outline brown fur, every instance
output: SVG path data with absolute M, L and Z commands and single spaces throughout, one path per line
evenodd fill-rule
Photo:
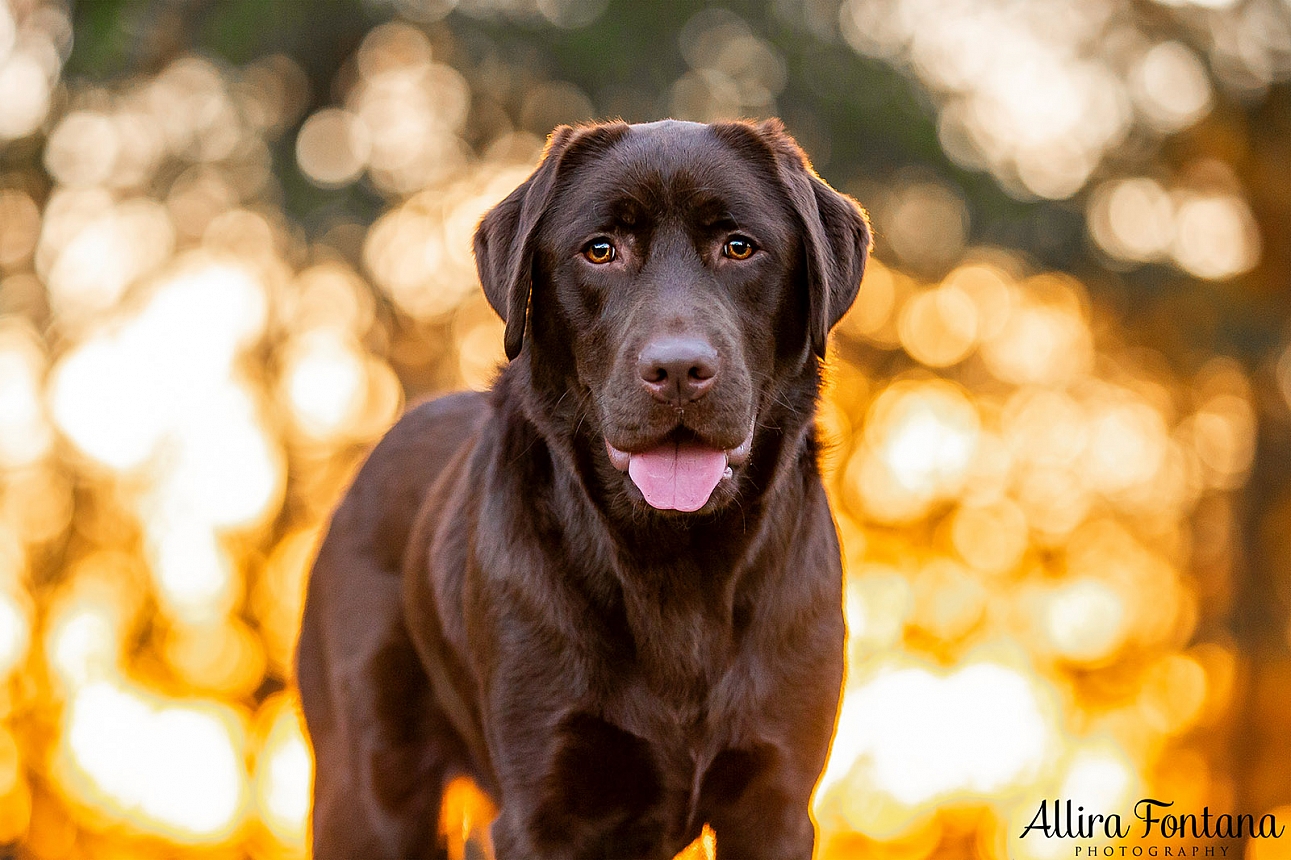
M 862 211 L 818 179 L 778 122 L 705 126 L 674 122 L 557 129 L 535 174 L 484 218 L 476 237 L 476 258 L 488 300 L 504 319 L 510 359 L 490 394 L 456 394 L 412 409 L 377 446 L 336 513 L 312 573 L 299 650 L 299 687 L 317 763 L 313 831 L 317 858 L 443 857 L 435 823 L 443 787 L 451 776 L 468 774 L 500 804 L 493 834 L 497 858 L 670 858 L 711 822 L 722 858 L 810 858 L 815 837 L 807 802 L 827 756 L 842 676 L 841 568 L 836 534 L 818 474 L 813 418 L 827 333 L 855 297 L 871 239 Z M 752 457 L 694 514 L 654 510 L 608 458 L 604 441 L 636 451 L 672 435 L 730 450 L 754 427 Z M 710 392 L 684 407 L 652 399 L 637 379 L 636 359 L 650 338 L 680 332 L 713 345 L 721 366 Z M 613 240 L 618 254 L 610 265 L 591 265 L 581 252 L 594 236 Z M 732 233 L 752 237 L 759 253 L 739 263 L 720 253 Z

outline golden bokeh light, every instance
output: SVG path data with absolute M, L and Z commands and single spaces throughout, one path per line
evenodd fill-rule
M 1212 280 L 1222 280 L 1242 273 L 1254 267 L 1259 260 L 1261 250 L 1258 230 L 1248 205 L 1243 199 L 1234 195 L 1189 194 L 1183 197 L 1178 210 L 1178 226 L 1172 249 L 1173 258 L 1182 268 L 1199 277 Z
M 312 756 L 305 737 L 303 724 L 297 704 L 284 694 L 278 694 L 265 701 L 256 717 L 263 737 L 257 755 L 254 780 L 254 797 L 260 820 L 279 843 L 299 854 L 303 854 L 307 844 L 307 829 L 313 768 Z
M 996 377 L 1005 382 L 1047 384 L 1067 382 L 1086 371 L 1092 362 L 1093 352 L 1089 330 L 1078 308 L 1065 301 L 1052 302 L 1032 292 L 1014 303 L 999 331 L 982 344 L 982 354 L 987 366 Z
M 53 442 L 53 435 L 42 399 L 42 391 L 47 360 L 41 340 L 31 327 L 16 319 L 0 321 L 0 467 L 12 469 L 33 464 L 47 454 Z
M 914 665 L 889 664 L 874 669 L 863 679 L 850 677 L 828 767 L 817 791 L 816 812 L 826 829 L 846 827 L 879 839 L 899 836 L 934 808 L 933 801 L 946 802 L 952 797 L 983 799 L 996 794 L 1007 795 L 1037 780 L 1058 751 L 1049 692 L 1024 673 L 998 662 L 968 662 L 949 674 Z
M 307 858 L 312 758 L 291 682 L 307 573 L 328 516 L 368 449 L 411 401 L 456 388 L 487 389 L 504 360 L 501 323 L 478 288 L 471 238 L 481 216 L 529 175 L 553 124 L 588 119 L 623 95 L 531 74 L 453 33 L 450 1 L 400 0 L 371 8 L 406 17 L 356 33 L 329 91 L 303 63 L 276 52 L 241 64 L 176 48 L 153 64 L 103 81 L 65 73 L 74 17 L 59 0 L 0 1 L 0 144 L 7 159 L 0 177 L 0 855 L 14 842 L 20 857 Z M 1256 724 L 1235 711 L 1251 697 L 1252 659 L 1229 631 L 1250 580 L 1244 542 L 1278 522 L 1248 522 L 1242 506 L 1270 414 L 1291 414 L 1291 348 L 1283 331 L 1264 365 L 1215 356 L 1212 343 L 1166 348 L 1118 290 L 1119 277 L 1162 277 L 1181 310 L 1224 328 L 1181 296 L 1192 283 L 1216 298 L 1252 295 L 1246 282 L 1285 249 L 1263 220 L 1271 204 L 1243 165 L 1268 144 L 1226 129 L 1232 93 L 1254 94 L 1291 75 L 1264 1 L 1161 0 L 1154 13 L 1187 17 L 1189 37 L 1135 31 L 1113 4 L 847 0 L 837 5 L 774 3 L 775 12 L 908 76 L 927 96 L 929 130 L 962 173 L 835 177 L 874 208 L 877 245 L 855 303 L 834 332 L 821 411 L 824 475 L 844 549 L 848 672 L 832 755 L 814 800 L 822 860 L 1070 857 L 1061 840 L 1017 839 L 1041 798 L 1068 797 L 1093 809 L 1120 809 L 1149 790 L 1212 809 L 1234 801 L 1233 735 Z M 712 7 L 680 26 L 678 70 L 649 108 L 695 119 L 783 113 L 824 173 L 849 145 L 828 122 L 800 114 L 794 52 L 733 12 Z M 1082 228 L 1035 257 L 982 243 L 1011 241 L 1009 219 L 978 199 L 975 170 L 1009 195 L 1083 220 L 1096 270 L 1063 264 Z M 453 858 L 486 856 L 496 804 L 466 779 L 446 790 L 441 833 Z M 538 0 L 524 20 L 568 29 L 603 20 L 601 0 Z M 707 828 L 680 858 L 715 860 L 723 836 Z M 325 204 L 304 218 L 285 204 L 294 184 Z M 1169 134 L 1181 154 L 1172 162 L 1141 158 Z M 1274 860 L 1270 844 L 1252 842 L 1247 857 Z
M 382 188 L 402 195 L 449 178 L 466 165 L 465 145 L 458 136 L 466 120 L 471 90 L 459 72 L 447 65 L 433 61 L 430 43 L 421 31 L 405 24 L 389 23 L 371 30 L 360 47 L 357 58 L 360 79 L 346 100 L 360 128 L 369 131 L 368 169 L 374 182 Z M 349 149 L 356 150 L 354 126 L 351 124 Z
M 1084 4 L 1064 2 L 1055 10 L 1041 10 L 999 2 L 968 3 L 950 9 L 922 0 L 887 3 L 870 0 L 848 0 L 839 11 L 842 34 L 856 51 L 870 56 L 898 59 L 943 100 L 939 136 L 949 155 L 967 167 L 988 167 L 1018 194 L 1063 199 L 1075 194 L 1087 181 L 1105 153 L 1122 141 L 1133 119 L 1125 87 L 1104 60 L 1083 51 L 1064 29 L 1047 26 L 1057 15 L 1067 27 L 1092 35 L 1105 23 L 1099 11 Z
M 1169 734 L 1178 734 L 1188 729 L 1201 714 L 1208 692 L 1208 681 L 1205 667 L 1192 656 L 1183 654 L 1172 654 L 1161 658 L 1145 674 L 1145 680 L 1140 696 L 1144 715 L 1156 727 Z
M 903 307 L 899 327 L 902 346 L 913 358 L 930 367 L 943 367 L 961 361 L 974 346 L 978 335 L 977 307 L 968 294 L 954 285 L 950 284 L 923 292 L 910 298 Z
M 52 6 L 42 7 L 43 18 L 36 27 L 26 16 L 16 16 L 17 10 L 7 2 L 0 10 L 0 92 L 7 94 L 0 109 L 0 141 L 19 139 L 35 132 L 47 118 L 59 82 L 61 67 L 57 42 L 70 36 L 70 25 L 65 10 Z
M 143 600 L 140 566 L 134 558 L 112 551 L 100 551 L 84 557 L 74 564 L 47 609 L 44 628 L 44 651 L 55 681 L 67 693 L 91 682 L 116 677 L 122 661 L 125 640 L 136 624 Z
M 487 390 L 491 385 L 499 369 L 505 362 L 505 353 L 502 347 L 502 324 L 488 311 L 483 311 L 484 319 L 468 329 L 461 338 L 459 364 L 461 377 L 466 387 L 475 390 Z
M 744 20 L 724 9 L 712 8 L 699 12 L 687 22 L 680 35 L 679 45 L 690 70 L 673 84 L 668 102 L 672 115 L 684 119 L 706 122 L 758 114 L 777 113 L 775 99 L 784 88 L 787 76 L 784 59 L 776 48 L 760 37 Z
M 318 111 L 306 120 L 297 137 L 296 156 L 301 168 L 308 177 L 321 187 L 341 187 L 353 181 L 365 168 L 371 153 L 370 137 L 366 127 L 358 117 L 343 110 L 328 108 Z
M 166 700 L 119 683 L 97 681 L 78 689 L 68 704 L 56 768 L 64 772 L 64 786 L 75 801 L 132 818 L 136 825 L 178 842 L 224 842 L 233 836 L 245 816 L 248 792 L 243 758 L 245 728 L 236 712 L 214 704 Z
M 250 607 L 256 618 L 270 667 L 277 677 L 285 679 L 291 676 L 291 662 L 303 607 L 306 579 L 319 539 L 316 528 L 292 532 L 278 542 L 259 574 L 250 602 Z
M 992 504 L 962 506 L 955 513 L 952 526 L 953 544 L 960 557 L 970 565 L 985 572 L 999 573 L 1011 570 L 1021 559 L 1028 544 L 1027 520 L 1017 504 L 1005 497 Z
M 414 196 L 376 221 L 368 233 L 364 251 L 365 263 L 376 281 L 406 313 L 416 318 L 432 318 L 444 315 L 475 294 L 474 260 L 471 254 L 471 233 L 486 210 L 527 177 L 530 166 L 501 164 L 486 167 L 471 181 Z
M 172 226 L 164 208 L 154 201 L 136 198 L 114 205 L 94 189 L 83 192 L 69 191 L 65 200 L 55 202 L 65 204 L 66 219 L 51 221 L 38 250 L 37 269 L 44 275 L 52 303 L 69 323 L 94 317 L 116 306 L 128 286 L 168 259 L 174 242 Z
M 10 674 L 19 668 L 26 656 L 30 643 L 32 628 L 32 609 L 25 597 L 11 586 L 10 590 L 0 592 L 0 680 L 7 679 Z
M 21 191 L 5 190 L 0 192 L 0 268 L 15 268 L 26 260 L 33 252 L 41 227 L 41 211 L 29 195 Z
M 232 562 L 209 527 L 194 521 L 167 522 L 160 518 L 149 530 L 147 552 L 159 601 L 166 614 L 186 621 L 197 622 L 224 615 L 235 606 L 239 597 Z
M 913 610 L 914 598 L 910 581 L 900 569 L 872 564 L 868 564 L 852 571 L 848 578 L 845 604 L 849 641 L 849 656 L 856 662 L 871 649 L 883 649 L 898 646 Z
M 1092 235 L 1101 248 L 1116 258 L 1129 261 L 1144 262 L 1162 259 L 1168 256 L 1175 232 L 1175 206 L 1169 194 L 1155 180 L 1148 178 L 1117 179 L 1099 187 L 1091 198 L 1089 223 Z
M 1084 663 L 1094 663 L 1108 658 L 1121 643 L 1126 633 L 1127 610 L 1125 598 L 1105 582 L 1091 577 L 1069 580 L 1051 591 L 1046 597 L 1042 616 L 1046 634 L 1057 654 L 1066 659 Z
M 367 395 L 367 367 L 359 346 L 331 331 L 324 330 L 307 333 L 290 346 L 285 357 L 282 385 L 283 400 L 290 406 L 294 422 L 304 434 L 317 438 L 328 438 L 350 426 L 359 414 Z
M 860 338 L 878 338 L 888 325 L 894 308 L 908 290 L 903 289 L 906 280 L 878 260 L 870 260 L 856 301 L 840 323 L 842 330 Z
M 879 215 L 885 227 L 885 242 L 904 263 L 920 267 L 937 268 L 957 260 L 963 251 L 969 228 L 967 208 L 959 195 L 944 185 L 927 182 L 916 182 L 893 193 L 889 202 L 881 208 Z
M 1134 70 L 1131 87 L 1137 105 L 1149 123 L 1159 132 L 1170 133 L 1189 126 L 1199 120 L 1211 106 L 1212 96 L 1210 84 L 1201 62 L 1191 50 L 1177 41 L 1166 41 L 1153 46 L 1142 56 Z
M 183 618 L 166 634 L 161 651 L 176 678 L 193 691 L 238 700 L 253 695 L 263 682 L 266 669 L 263 647 L 257 634 L 238 618 L 214 618 L 191 621 Z
M 971 401 L 958 386 L 939 380 L 897 382 L 876 398 L 865 423 L 865 440 L 848 469 L 870 515 L 880 519 L 904 519 L 919 516 L 932 502 L 955 495 L 965 481 L 975 452 L 980 431 L 980 419 Z

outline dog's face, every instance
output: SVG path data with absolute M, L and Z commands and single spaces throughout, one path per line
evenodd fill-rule
M 686 513 L 720 509 L 736 495 L 740 470 L 749 461 L 757 427 L 776 406 L 776 383 L 809 375 L 813 386 L 827 333 L 856 295 L 870 240 L 861 210 L 816 178 L 778 123 L 705 125 L 669 121 L 640 126 L 617 124 L 557 130 L 536 173 L 484 219 L 476 238 L 477 262 L 489 300 L 507 322 L 507 352 L 513 359 L 526 348 L 535 381 L 546 379 L 557 397 L 571 394 L 602 449 L 591 452 L 633 506 Z

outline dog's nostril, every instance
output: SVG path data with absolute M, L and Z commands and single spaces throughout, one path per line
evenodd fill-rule
M 667 378 L 667 370 L 663 367 L 655 365 L 644 365 L 641 370 L 641 376 L 644 381 L 648 383 L 659 383 L 664 382 Z
M 688 375 L 692 378 L 698 381 L 704 381 L 713 378 L 716 374 L 716 369 L 712 364 L 705 362 L 701 362 L 693 365 L 689 368 Z
M 638 356 L 638 372 L 641 379 L 656 398 L 667 402 L 682 403 L 697 399 L 711 387 L 718 372 L 719 362 L 717 352 L 706 340 L 695 337 L 666 337 L 650 341 Z

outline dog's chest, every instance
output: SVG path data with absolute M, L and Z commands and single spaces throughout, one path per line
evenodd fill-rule
M 728 617 L 693 606 L 684 607 L 664 601 L 628 608 L 627 619 L 633 646 L 630 659 L 610 667 L 611 679 L 606 712 L 622 728 L 648 740 L 659 756 L 680 765 L 705 760 L 732 742 L 752 704 L 743 694 L 750 688 L 737 682 L 746 673 L 748 655 L 742 657 Z
M 757 672 L 753 655 L 739 652 L 729 626 L 715 625 L 711 619 L 699 615 L 670 618 L 652 628 L 661 634 L 638 642 L 635 662 L 620 673 L 604 709 L 605 719 L 645 742 L 660 785 L 659 803 L 662 816 L 683 830 L 691 826 L 701 804 L 701 788 L 715 763 L 728 751 L 755 745 L 760 704 L 754 697 L 756 686 L 748 681 Z
M 696 600 L 671 600 L 654 597 L 626 601 L 625 613 L 633 654 L 631 672 L 655 700 L 655 704 L 683 710 L 702 706 L 708 692 L 730 665 L 735 654 L 735 643 L 729 618 Z

